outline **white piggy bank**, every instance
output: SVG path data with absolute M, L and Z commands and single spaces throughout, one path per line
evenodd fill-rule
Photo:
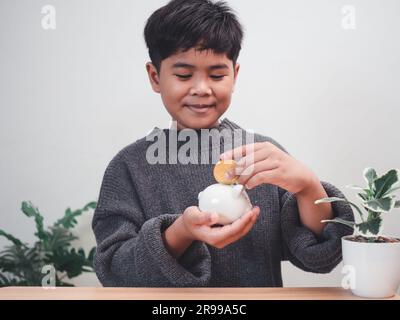
M 243 185 L 238 184 L 236 185 L 226 185 L 218 183 L 210 186 L 198 194 L 199 206 L 199 210 L 206 212 L 216 212 L 219 216 L 218 224 L 226 225 L 233 222 L 252 209 L 252 205 Z

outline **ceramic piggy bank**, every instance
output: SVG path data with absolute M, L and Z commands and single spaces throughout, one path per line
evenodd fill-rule
M 218 224 L 226 225 L 233 222 L 252 209 L 252 205 L 243 185 L 237 184 L 229 185 L 217 183 L 210 186 L 198 194 L 199 206 L 199 210 L 206 212 L 216 212 L 219 216 Z

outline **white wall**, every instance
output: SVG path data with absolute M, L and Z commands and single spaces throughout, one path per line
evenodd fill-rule
M 0 0 L 0 142 L 1 150 L 0 173 L 0 227 L 27 241 L 33 241 L 34 223 L 20 213 L 21 200 L 30 200 L 38 206 L 49 224 L 59 218 L 67 207 L 76 209 L 97 198 L 105 167 L 117 151 L 144 135 L 155 126 L 167 127 L 169 119 L 159 96 L 151 91 L 144 65 L 149 60 L 142 34 L 147 17 L 167 1 L 93 0 Z M 285 146 L 291 154 L 311 167 L 320 177 L 344 189 L 349 199 L 355 199 L 352 191 L 343 187 L 349 183 L 363 184 L 361 173 L 364 167 L 373 166 L 381 172 L 400 165 L 398 120 L 400 116 L 400 24 L 399 20 L 400 2 L 393 0 L 302 0 L 248 1 L 230 0 L 246 29 L 244 45 L 239 61 L 241 69 L 232 104 L 226 116 L 244 127 L 271 136 Z M 316 275 L 303 272 L 286 263 L 283 269 L 285 286 L 339 286 L 341 278 L 340 266 L 329 275 Z M 81 244 L 87 248 L 95 244 L 88 215 L 81 221 L 78 230 Z M 41 8 L 49 3 L 56 8 L 56 30 L 43 30 Z M 343 5 L 353 5 L 356 10 L 356 30 L 347 30 L 342 27 Z M 385 233 L 400 235 L 400 217 L 396 211 L 386 218 Z M 74 282 L 79 285 L 99 285 L 94 275 L 80 277 Z M 0 238 L 0 248 L 7 244 Z

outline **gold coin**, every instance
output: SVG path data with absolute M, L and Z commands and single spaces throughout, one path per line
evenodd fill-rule
M 218 162 L 217 162 L 215 166 L 213 171 L 214 177 L 215 178 L 217 182 L 224 184 L 228 184 L 228 185 L 236 183 L 239 177 L 240 176 L 236 176 L 229 178 L 226 174 L 230 171 L 234 171 L 236 167 L 236 162 L 233 160 L 222 160 Z

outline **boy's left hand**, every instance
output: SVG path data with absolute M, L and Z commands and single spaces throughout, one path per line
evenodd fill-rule
M 280 149 L 270 142 L 260 142 L 255 144 L 244 145 L 224 153 L 220 157 L 222 160 L 233 159 L 237 161 L 237 166 L 235 172 L 230 173 L 231 177 L 239 175 L 238 183 L 246 186 L 246 188 L 251 189 L 264 183 L 276 185 L 292 193 L 298 193 L 314 186 L 319 183 L 319 179 L 310 169 L 300 162 Z

